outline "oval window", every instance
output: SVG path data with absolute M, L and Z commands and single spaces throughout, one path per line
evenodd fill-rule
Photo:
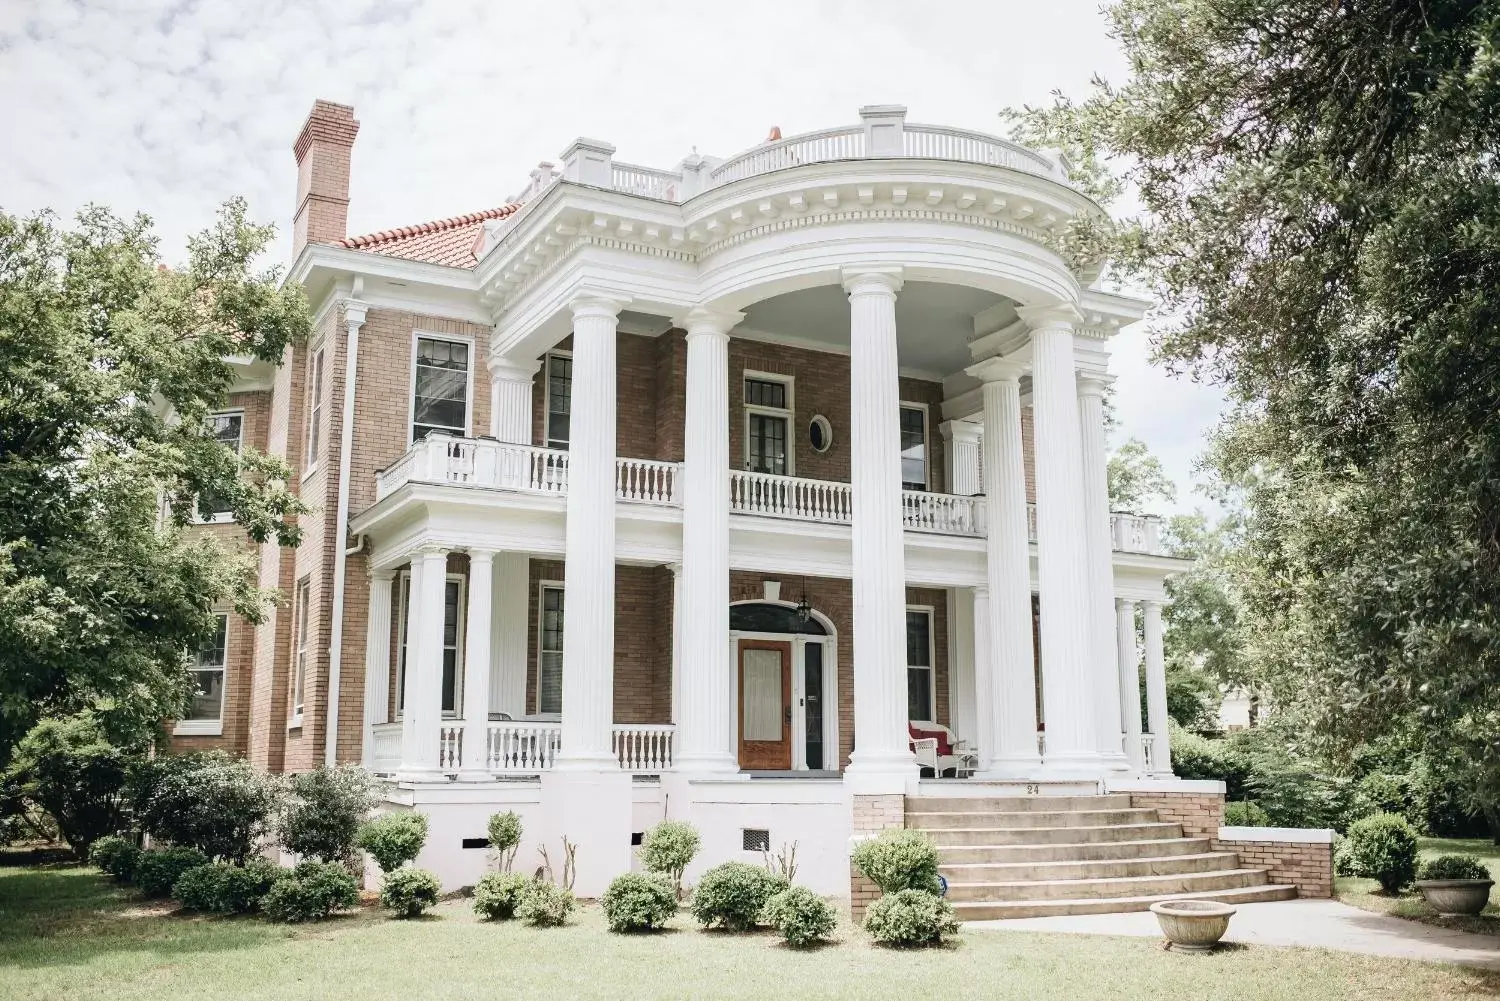
M 827 452 L 833 443 L 833 432 L 830 421 L 823 415 L 817 415 L 811 419 L 808 431 L 809 442 L 814 451 L 821 454 Z

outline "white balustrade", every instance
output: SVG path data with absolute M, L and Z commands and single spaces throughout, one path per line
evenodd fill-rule
M 401 757 L 402 731 L 402 723 L 398 721 L 372 725 L 372 758 L 369 767 L 372 772 L 387 774 L 393 773 L 399 768 Z
M 864 157 L 864 126 L 856 125 L 821 130 L 763 144 L 729 159 L 713 170 L 708 185 L 714 187 L 758 175 L 804 164 Z
M 488 724 L 485 752 L 488 771 L 499 773 L 535 773 L 552 768 L 561 743 L 561 724 L 557 722 L 531 721 L 493 721 Z
M 677 482 L 681 466 L 675 463 L 629 458 L 618 458 L 617 463 L 616 498 L 623 500 L 662 504 L 679 504 Z
M 455 772 L 462 766 L 462 743 L 464 728 L 461 722 L 444 722 L 439 729 L 439 769 L 445 772 Z
M 903 151 L 905 156 L 950 160 L 1004 167 L 1033 174 L 1057 176 L 1060 171 L 1056 164 L 1045 156 L 1009 140 L 987 134 L 956 128 L 908 123 L 903 127 Z
M 674 202 L 678 200 L 681 178 L 678 174 L 659 169 L 616 162 L 612 164 L 612 187 L 616 190 L 640 196 Z
M 1153 516 L 1145 516 L 1122 512 L 1115 512 L 1110 515 L 1110 531 L 1112 544 L 1117 551 L 1155 555 L 1160 553 L 1160 520 Z
M 730 512 L 848 525 L 852 520 L 852 488 L 850 484 L 736 470 L 730 472 Z
M 978 536 L 984 532 L 984 503 L 981 497 L 945 494 L 922 491 L 904 490 L 902 496 L 903 525 L 906 529 L 946 534 Z
M 670 769 L 672 762 L 672 749 L 675 726 L 668 724 L 614 724 L 611 733 L 611 747 L 623 770 L 643 774 L 657 773 Z
M 1148 733 L 1142 733 L 1141 740 L 1143 769 L 1146 774 L 1155 774 L 1156 770 L 1155 753 L 1155 736 Z

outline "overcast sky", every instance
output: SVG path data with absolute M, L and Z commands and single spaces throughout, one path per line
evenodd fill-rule
M 1001 132 L 997 111 L 1007 106 L 1044 101 L 1055 88 L 1079 95 L 1095 72 L 1119 80 L 1125 67 L 1093 0 L 926 0 L 919 4 L 886 0 L 716 2 L 712 0 L 487 0 L 339 0 L 325 3 L 0 0 L 0 208 L 13 213 L 49 207 L 68 215 L 89 200 L 154 217 L 168 260 L 181 259 L 185 235 L 204 227 L 218 202 L 238 193 L 248 198 L 254 217 L 288 228 L 296 188 L 291 144 L 315 96 L 352 104 L 362 124 L 352 168 L 350 230 L 362 233 L 499 205 L 525 185 L 528 171 L 581 135 L 613 142 L 620 160 L 669 168 L 691 150 L 726 156 L 762 140 L 774 124 L 786 134 L 855 121 L 861 104 L 905 103 L 911 120 Z M 1146 331 L 1139 324 L 1113 341 L 1120 433 L 1147 440 L 1179 485 L 1179 508 L 1191 508 L 1191 464 L 1222 403 L 1217 391 L 1170 378 L 1149 363 Z M 285 260 L 290 246 L 284 235 L 276 252 Z

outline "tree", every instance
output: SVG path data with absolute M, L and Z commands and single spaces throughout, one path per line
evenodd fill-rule
M 1500 174 L 1494 152 L 1500 141 L 1500 3 L 1315 0 L 1123 0 L 1107 10 L 1133 74 L 1118 87 L 1099 82 L 1089 99 L 1018 112 L 1019 130 L 1068 142 L 1093 171 L 1108 161 L 1146 209 L 1136 224 L 1086 234 L 1154 292 L 1173 324 L 1156 331 L 1156 349 L 1169 364 L 1226 386 L 1234 403 L 1213 461 L 1227 481 L 1248 480 L 1239 578 L 1255 659 L 1275 666 L 1273 698 L 1297 701 L 1329 754 L 1344 754 L 1393 727 L 1413 720 L 1430 741 L 1473 763 L 1472 789 L 1500 814 L 1500 427 Z
M 58 832 L 80 858 L 85 857 L 93 840 L 120 831 L 126 823 L 126 787 L 132 765 L 139 759 L 140 747 L 125 749 L 108 742 L 98 721 L 88 713 L 64 719 L 46 719 L 37 724 L 18 744 L 7 779 L 15 784 L 19 796 L 45 810 L 57 824 Z
M 1158 458 L 1151 452 L 1145 443 L 1135 438 L 1129 438 L 1108 458 L 1107 469 L 1108 495 L 1111 509 L 1144 513 L 1157 501 L 1173 501 L 1176 495 L 1175 485 L 1166 474 Z
M 244 448 L 238 454 L 215 439 L 208 421 L 232 385 L 231 355 L 279 364 L 288 345 L 306 336 L 311 320 L 300 288 L 278 285 L 276 271 L 251 272 L 251 263 L 269 243 L 273 229 L 249 224 L 242 201 L 226 203 L 213 227 L 190 241 L 187 264 L 171 270 L 161 265 L 148 218 L 120 219 L 97 207 L 84 210 L 68 230 L 47 212 L 23 218 L 0 213 L 0 663 L 0 764 L 37 718 L 96 707 L 107 733 L 138 733 L 182 711 L 189 687 L 184 655 L 212 634 L 214 606 L 225 603 L 255 621 L 270 596 L 257 589 L 252 562 L 203 534 L 185 533 L 200 496 L 225 504 L 250 539 L 295 544 L 298 530 L 289 518 L 304 510 L 284 484 L 290 474 L 283 462 Z

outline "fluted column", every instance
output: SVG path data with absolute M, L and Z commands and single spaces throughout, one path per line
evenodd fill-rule
M 1143 606 L 1143 625 L 1148 723 L 1153 736 L 1153 761 L 1155 773 L 1161 775 L 1172 774 L 1171 763 L 1163 640 L 1162 606 L 1160 601 L 1144 601 Z
M 503 552 L 496 555 L 494 562 L 494 590 L 491 619 L 493 676 L 490 683 L 489 706 L 491 711 L 506 713 L 514 719 L 524 715 L 527 675 L 529 600 L 529 557 L 526 553 Z
M 1091 669 L 1093 641 L 1090 578 L 1085 542 L 1086 530 L 1082 450 L 1075 376 L 1072 326 L 1075 313 L 1068 307 L 1026 307 L 1017 312 L 1031 328 L 1034 435 L 1042 669 L 1046 725 L 1046 769 L 1063 774 L 1097 774 L 1102 765 L 1096 728 L 1098 680 Z
M 684 599 L 683 594 L 683 567 L 681 563 L 670 563 L 667 567 L 672 577 L 672 624 L 671 691 L 670 720 L 675 724 L 680 720 L 682 709 L 681 683 L 682 675 L 682 653 L 683 637 L 682 624 Z
M 393 583 L 395 575 L 394 570 L 376 570 L 371 573 L 367 616 L 366 645 L 364 664 L 364 723 L 362 762 L 369 768 L 373 763 L 373 726 L 387 722 L 389 717 L 390 644 Z
M 999 697 L 997 690 L 1001 680 L 994 669 L 996 635 L 993 629 L 993 596 L 988 586 L 978 586 L 972 589 L 972 628 L 974 668 L 972 683 L 976 704 L 973 739 L 979 755 L 978 770 L 983 771 L 996 754 L 995 749 L 999 741 L 1000 720 L 994 711 Z
M 1137 645 L 1135 624 L 1136 601 L 1121 598 L 1116 600 L 1116 623 L 1115 628 L 1119 674 L 1118 684 L 1121 700 L 1125 739 L 1125 750 L 1133 770 L 1143 771 L 1144 763 L 1142 748 L 1141 704 L 1139 678 L 1139 652 Z
M 502 442 L 526 445 L 532 444 L 533 424 L 532 401 L 534 378 L 540 363 L 534 360 L 519 362 L 497 356 L 489 359 L 488 366 L 491 382 L 491 409 L 490 434 Z
M 488 765 L 488 718 L 491 682 L 491 617 L 493 609 L 493 573 L 496 553 L 489 550 L 470 548 L 469 556 L 468 598 L 464 656 L 462 713 L 464 725 L 460 779 L 468 781 L 487 781 L 491 777 Z
M 977 671 L 991 675 L 989 713 L 995 738 L 983 751 L 982 772 L 1014 776 L 1034 773 L 1038 767 L 1034 654 L 1031 615 L 1030 555 L 1019 383 L 1022 368 L 1013 361 L 991 359 L 972 366 L 968 371 L 982 380 L 983 415 L 982 460 L 987 508 L 986 577 L 991 596 L 987 625 L 990 655 Z
M 1084 372 L 1077 376 L 1079 418 L 1082 447 L 1085 530 L 1084 540 L 1088 564 L 1090 609 L 1088 623 L 1091 645 L 1091 682 L 1096 693 L 1096 727 L 1099 751 L 1105 756 L 1107 766 L 1123 771 L 1129 766 L 1122 741 L 1122 695 L 1120 691 L 1114 616 L 1112 548 L 1110 535 L 1104 395 L 1111 378 Z
M 855 745 L 847 775 L 858 792 L 899 792 L 917 771 L 907 728 L 904 549 L 901 504 L 899 398 L 895 299 L 902 282 L 898 268 L 845 270 L 844 286 L 851 303 L 851 427 L 853 518 L 852 523 Z
M 447 555 L 447 549 L 429 546 L 413 558 L 411 566 L 411 589 L 404 684 L 402 761 L 397 778 L 409 780 L 432 780 L 440 777 L 439 759 L 442 689 L 442 664 Z
M 967 420 L 944 421 L 939 427 L 945 444 L 945 484 L 948 493 L 967 496 L 983 492 L 981 452 L 981 425 Z
M 619 765 L 610 748 L 613 702 L 615 595 L 616 370 L 616 321 L 623 301 L 592 293 L 572 301 L 573 327 L 572 403 L 565 553 L 566 558 L 561 747 L 557 766 L 562 769 L 605 769 Z
M 682 641 L 685 653 L 679 685 L 683 709 L 678 713 L 674 767 L 685 772 L 730 772 L 739 769 L 733 743 L 731 720 L 732 665 L 725 639 L 729 631 L 729 467 L 728 332 L 744 315 L 697 307 L 679 323 L 686 331 L 687 353 L 683 485 Z

